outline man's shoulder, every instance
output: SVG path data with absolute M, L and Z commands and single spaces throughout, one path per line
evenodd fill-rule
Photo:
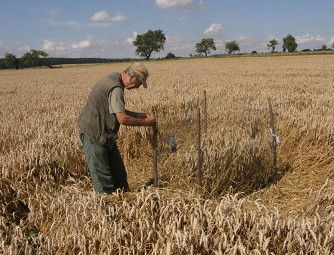
M 114 72 L 110 73 L 104 76 L 101 80 L 110 80 L 117 81 L 117 83 L 120 83 L 120 73 L 118 72 Z
M 107 75 L 106 75 L 100 79 L 97 83 L 97 85 L 101 86 L 101 85 L 105 87 L 105 86 L 110 87 L 122 87 L 122 85 L 120 81 L 120 73 L 114 72 L 115 73 L 111 73 Z

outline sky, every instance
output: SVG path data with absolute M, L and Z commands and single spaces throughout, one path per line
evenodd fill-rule
M 236 40 L 240 48 L 240 53 L 259 52 L 269 52 L 267 45 L 271 39 L 276 39 L 279 43 L 276 47 L 276 51 L 282 51 L 282 44 L 283 38 L 290 34 L 295 37 L 298 45 L 297 50 L 321 48 L 324 44 L 331 49 L 334 42 L 334 0 L 0 0 L 0 59 L 8 52 L 20 57 L 26 52 L 32 49 L 46 51 L 50 57 L 71 57 L 126 58 L 141 58 L 135 53 L 136 47 L 132 44 L 137 35 L 145 33 L 149 30 L 162 30 L 166 37 L 164 49 L 157 53 L 153 52 L 151 58 L 165 57 L 169 52 L 179 57 L 188 57 L 196 54 L 195 45 L 205 38 L 213 38 L 216 46 L 216 51 L 211 50 L 211 54 L 225 54 L 225 42 Z

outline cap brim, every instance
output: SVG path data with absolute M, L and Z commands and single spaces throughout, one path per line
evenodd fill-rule
M 142 85 L 144 88 L 148 88 L 147 83 L 145 80 L 143 83 L 142 81 Z

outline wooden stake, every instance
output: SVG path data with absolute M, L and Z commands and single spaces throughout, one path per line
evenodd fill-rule
M 153 156 L 152 168 L 153 174 L 153 184 L 156 188 L 158 185 L 158 177 L 157 160 L 158 155 L 157 148 L 157 138 L 158 130 L 156 122 L 153 126 L 153 142 L 152 140 Z
M 273 164 L 274 176 L 274 180 L 278 179 L 277 178 L 277 153 L 276 146 L 277 148 L 276 139 L 274 136 L 272 136 L 273 141 L 272 141 L 273 159 Z M 270 123 L 272 134 L 275 135 L 276 135 L 275 124 L 273 111 L 270 96 L 268 99 L 269 108 L 270 118 Z
M 158 145 L 158 130 L 157 123 L 156 123 L 151 127 L 153 128 L 152 143 L 152 166 L 153 182 L 153 186 L 156 187 L 158 186 L 158 149 L 157 151 Z M 157 119 L 157 107 L 155 106 L 153 106 L 151 110 L 156 119 Z
M 203 123 L 204 134 L 206 134 L 207 130 L 207 103 L 206 90 L 203 91 L 204 97 L 204 103 L 203 110 L 204 114 L 203 112 L 204 116 L 204 125 Z
M 201 188 L 202 186 L 202 159 L 201 142 L 201 137 L 200 114 L 200 109 L 198 106 L 197 111 L 197 118 L 198 120 L 197 131 L 198 137 L 197 135 L 197 140 L 198 158 L 198 183 Z

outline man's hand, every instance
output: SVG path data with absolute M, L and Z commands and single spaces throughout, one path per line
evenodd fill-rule
M 155 117 L 149 116 L 145 113 L 141 113 L 137 112 L 138 113 L 135 113 L 136 118 L 141 119 L 147 121 L 150 126 L 154 125 L 156 122 L 156 121 Z
M 152 126 L 156 123 L 156 119 L 154 117 L 150 116 L 146 116 L 146 118 L 144 120 L 149 124 L 147 125 Z

